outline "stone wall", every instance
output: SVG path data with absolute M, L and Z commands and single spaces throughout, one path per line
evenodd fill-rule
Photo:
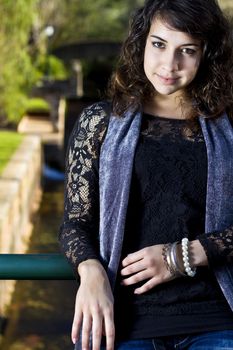
M 19 253 L 21 254 L 26 252 L 32 229 L 31 217 L 33 212 L 37 209 L 40 201 L 41 193 L 41 178 L 42 162 L 41 141 L 39 136 L 25 136 L 21 144 L 10 160 L 3 173 L 0 177 L 0 254 L 10 254 Z M 14 287 L 15 281 L 1 281 L 0 283 L 0 317 L 6 315 L 6 308 L 10 301 Z

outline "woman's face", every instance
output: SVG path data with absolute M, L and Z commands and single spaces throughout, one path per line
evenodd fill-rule
M 144 70 L 147 77 L 158 93 L 164 95 L 170 95 L 179 92 L 183 92 L 185 88 L 189 85 L 196 76 L 200 63 L 202 55 L 201 42 L 197 39 L 193 38 L 189 34 L 175 30 L 158 18 L 153 21 L 147 38 L 144 56 Z

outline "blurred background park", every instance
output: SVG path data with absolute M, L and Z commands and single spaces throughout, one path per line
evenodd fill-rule
M 127 33 L 130 15 L 134 9 L 143 4 L 142 0 L 0 0 L 0 201 L 0 254 L 59 253 L 57 240 L 58 232 L 62 216 L 63 206 L 64 160 L 69 135 L 81 110 L 87 105 L 106 98 L 107 83 L 116 63 L 122 41 Z M 10 281 L 2 279 L 0 283 L 0 348 L 4 350 L 65 350 L 72 349 L 70 331 L 73 314 L 74 299 L 77 286 L 75 281 L 43 280 Z M 229 16 L 233 15 L 233 0 L 219 0 L 220 5 Z

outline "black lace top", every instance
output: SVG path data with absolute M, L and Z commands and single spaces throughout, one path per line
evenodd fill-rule
M 183 237 L 187 237 L 191 240 L 200 239 L 206 241 L 205 228 L 205 211 L 207 176 L 207 158 L 205 142 L 198 121 L 177 120 L 143 114 L 141 132 L 135 155 L 129 202 L 128 208 L 122 257 L 148 246 L 170 242 L 180 241 Z M 118 282 L 115 292 L 115 312 L 117 335 L 123 338 L 131 338 L 135 339 L 149 337 L 162 336 L 203 331 L 233 329 L 233 315 L 220 289 L 213 273 L 208 267 L 200 267 L 195 278 L 181 278 L 159 285 L 143 295 L 135 295 L 133 292 L 136 286 L 123 286 Z M 217 263 L 224 263 L 224 256 L 219 257 Z M 212 263 L 216 263 L 217 256 L 214 252 L 215 257 Z M 120 275 L 117 279 L 120 283 Z
M 126 321 L 130 328 L 127 335 L 133 338 L 157 335 L 177 334 L 189 323 L 188 332 L 197 330 L 197 322 L 191 325 L 190 312 L 199 317 L 209 313 L 209 317 L 203 321 L 210 323 L 214 312 L 217 325 L 212 323 L 208 329 L 233 328 L 233 318 L 226 302 L 211 271 L 212 266 L 223 263 L 233 255 L 233 227 L 226 228 L 223 232 L 204 233 L 205 204 L 207 165 L 205 144 L 198 121 L 176 120 L 144 115 L 140 137 L 135 156 L 130 199 L 128 208 L 123 255 L 149 245 L 181 240 L 186 235 L 190 240 L 198 238 L 206 251 L 210 268 L 201 268 L 194 279 L 180 278 L 157 287 L 145 295 L 133 297 L 131 288 L 123 289 L 118 285 L 115 292 L 117 310 L 124 310 L 128 307 L 126 314 L 133 316 Z M 105 104 L 99 103 L 84 110 L 74 128 L 67 157 L 66 174 L 64 219 L 60 232 L 60 241 L 62 249 L 77 275 L 78 263 L 90 258 L 99 258 L 98 247 L 98 221 L 99 217 L 98 186 L 98 166 L 100 147 L 108 127 L 108 115 Z M 115 317 L 122 320 L 123 315 L 119 313 Z M 171 327 L 162 327 L 164 321 L 166 325 L 170 322 Z M 156 322 L 150 320 L 156 316 L 159 317 Z M 141 329 L 148 330 L 147 334 L 142 334 Z M 153 324 L 161 327 L 149 327 Z M 161 330 L 168 329 L 165 334 Z M 123 328 L 118 324 L 119 330 Z

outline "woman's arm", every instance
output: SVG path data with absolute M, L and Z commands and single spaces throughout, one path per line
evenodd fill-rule
M 80 339 L 81 328 L 82 330 L 82 349 L 88 349 L 90 335 L 92 334 L 93 349 L 99 350 L 102 335 L 104 328 L 106 333 L 107 349 L 112 350 L 114 341 L 113 302 L 113 298 L 107 275 L 99 259 L 98 233 L 99 227 L 99 205 L 98 166 L 100 149 L 103 138 L 106 132 L 108 121 L 108 114 L 101 104 L 96 104 L 84 110 L 75 126 L 70 139 L 66 162 L 65 200 L 64 217 L 59 236 L 61 248 L 72 267 L 77 278 L 80 278 L 80 285 L 77 292 L 72 332 L 72 339 L 74 343 Z
M 101 104 L 96 104 L 85 109 L 78 119 L 71 135 L 66 159 L 64 209 L 64 215 L 62 224 L 60 230 L 59 238 L 61 249 L 71 265 L 77 278 L 78 278 L 78 265 L 83 261 L 90 259 L 99 259 L 98 237 L 99 223 L 99 199 L 98 176 L 98 167 L 100 147 L 107 128 L 108 120 L 108 115 Z
M 231 260 L 233 256 L 233 226 L 231 226 L 224 230 L 201 235 L 197 236 L 197 238 L 202 246 L 205 252 L 208 259 L 208 263 L 211 268 L 221 264 L 223 264 Z

